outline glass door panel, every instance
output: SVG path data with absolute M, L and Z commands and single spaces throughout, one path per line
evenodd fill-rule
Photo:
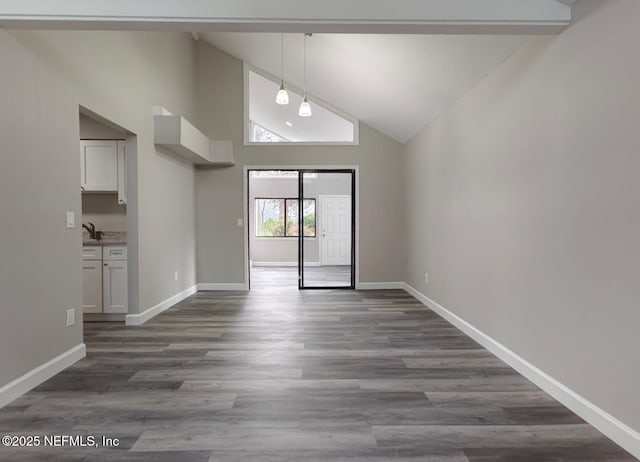
M 300 288 L 354 288 L 355 277 L 354 270 L 354 250 L 355 222 L 353 213 L 354 203 L 354 172 L 350 170 L 302 170 L 299 179 L 299 194 L 297 210 L 293 211 L 298 222 L 298 229 L 300 256 L 299 266 L 300 276 Z

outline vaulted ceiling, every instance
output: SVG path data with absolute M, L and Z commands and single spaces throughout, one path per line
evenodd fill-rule
M 315 33 L 309 41 L 308 89 L 310 93 L 401 142 L 405 142 L 529 40 L 533 34 L 558 34 L 570 24 L 572 0 L 393 0 L 325 0 L 321 1 L 279 0 L 161 0 L 129 2 L 108 2 L 80 0 L 5 0 L 0 15 L 0 27 L 36 29 L 176 30 L 200 33 L 202 38 L 221 49 L 272 74 L 280 75 L 280 32 L 286 33 L 285 80 L 302 88 L 302 45 L 304 32 Z
M 394 139 L 404 143 L 502 62 L 530 40 L 529 36 L 515 35 L 375 35 L 315 34 L 307 40 L 307 88 L 309 93 Z M 279 77 L 281 73 L 281 34 L 259 33 L 204 33 L 199 36 L 213 45 L 238 58 Z M 285 34 L 284 78 L 287 83 L 303 88 L 303 34 Z

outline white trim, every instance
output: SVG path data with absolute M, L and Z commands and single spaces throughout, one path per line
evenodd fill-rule
M 404 289 L 425 305 L 455 326 L 546 392 L 634 456 L 640 459 L 640 434 L 628 426 L 535 366 L 500 343 L 417 290 L 405 283 Z
M 245 284 L 249 281 L 249 238 L 247 228 L 250 219 L 248 208 L 248 172 L 251 170 L 302 170 L 307 169 L 314 170 L 351 169 L 355 171 L 355 229 L 355 260 L 356 264 L 355 271 L 355 275 L 356 287 L 358 287 L 360 278 L 360 266 L 359 262 L 360 250 L 360 219 L 359 215 L 360 209 L 360 188 L 359 165 L 271 165 L 247 165 L 243 166 L 243 222 L 242 232 L 245 237 L 244 242 L 244 254 Z
M 143 324 L 154 317 L 197 292 L 197 285 L 194 285 L 189 288 L 175 295 L 174 295 L 152 307 L 138 314 L 128 314 L 125 319 L 125 325 L 139 325 Z
M 273 176 L 253 176 L 252 175 L 251 180 L 284 180 L 295 181 L 297 186 L 298 178 L 298 176 L 279 176 L 275 175 Z M 317 179 L 317 175 L 316 177 L 307 176 L 308 179 L 312 180 Z M 314 175 L 310 173 L 306 175 Z M 274 171 L 278 171 L 280 170 L 276 170 Z
M 199 283 L 197 286 L 199 291 L 248 291 L 248 286 L 244 283 Z
M 361 282 L 356 285 L 356 290 L 382 290 L 405 289 L 405 282 Z
M 289 82 L 285 82 L 287 89 L 299 95 L 305 94 L 310 101 L 318 105 L 353 124 L 353 141 L 323 142 L 298 142 L 294 141 L 262 143 L 250 141 L 250 134 L 252 122 L 249 117 L 250 105 L 249 71 L 253 72 L 279 85 L 281 81 L 281 79 L 262 69 L 256 67 L 246 62 L 243 62 L 243 74 L 244 86 L 243 84 L 244 116 L 243 141 L 245 146 L 263 146 L 267 145 L 286 146 L 356 146 L 360 144 L 359 133 L 359 120 L 352 116 L 347 114 L 326 102 L 315 97 Z
M 0 409 L 14 400 L 47 380 L 73 364 L 86 356 L 86 347 L 83 342 L 39 366 L 0 388 Z
M 254 261 L 252 263 L 252 267 L 298 267 L 298 261 L 279 262 L 263 261 L 264 262 Z M 305 262 L 305 266 L 310 267 L 319 267 L 321 266 L 320 262 Z
M 572 18 L 570 7 L 557 1 L 506 0 L 443 0 L 386 2 L 382 1 L 353 0 L 338 9 L 335 2 L 318 2 L 310 9 L 307 2 L 291 0 L 278 3 L 278 8 L 264 8 L 264 0 L 206 2 L 193 0 L 178 2 L 171 0 L 158 0 L 151 2 L 94 2 L 69 0 L 58 2 L 34 1 L 4 1 L 0 18 L 5 28 L 44 29 L 149 30 L 211 32 L 250 32 L 301 34 L 309 32 L 327 34 L 493 34 L 558 34 L 568 27 Z

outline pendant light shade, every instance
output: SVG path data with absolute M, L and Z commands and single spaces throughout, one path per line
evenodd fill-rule
M 284 81 L 282 83 L 276 97 L 276 103 L 280 105 L 288 105 L 289 103 L 289 96 L 287 91 L 284 85 Z
M 312 114 L 311 107 L 306 96 L 305 96 L 299 108 L 299 112 L 298 113 L 300 117 L 310 117 Z
M 300 117 L 311 117 L 312 113 L 311 107 L 307 97 L 306 90 L 306 57 L 307 53 L 306 51 L 307 37 L 312 34 L 305 34 L 304 39 L 304 60 L 303 65 L 304 65 L 303 69 L 304 83 L 304 97 L 302 102 L 300 105 L 298 113 Z
M 284 84 L 284 34 L 282 34 L 281 37 L 281 84 L 280 88 L 277 93 L 276 98 L 276 103 L 280 105 L 289 105 L 289 96 Z

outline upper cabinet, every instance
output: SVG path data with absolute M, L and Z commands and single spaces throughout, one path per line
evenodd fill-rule
M 83 191 L 92 192 L 117 192 L 118 188 L 118 156 L 117 141 L 113 140 L 80 140 L 81 158 L 81 187 Z
M 118 193 L 118 204 L 126 204 L 126 188 L 125 141 L 111 140 L 80 140 L 81 188 L 83 192 L 95 192 Z

